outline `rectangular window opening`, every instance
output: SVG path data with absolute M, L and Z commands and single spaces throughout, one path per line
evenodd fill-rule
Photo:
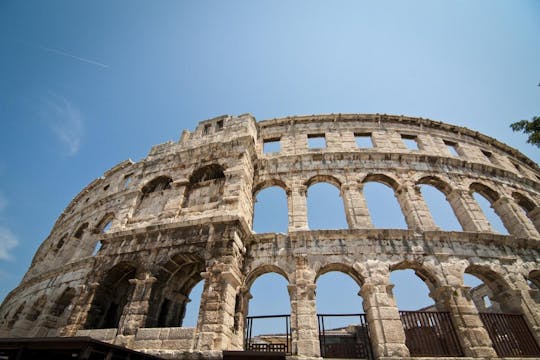
M 270 139 L 264 139 L 263 142 L 263 153 L 265 154 L 276 153 L 280 152 L 280 138 L 274 138 Z
M 208 135 L 210 132 L 211 128 L 211 124 L 205 124 L 203 129 L 203 133 L 204 135 Z
M 444 144 L 445 144 L 448 150 L 451 154 L 451 155 L 455 157 L 459 157 L 459 154 L 457 150 L 457 143 L 450 141 L 444 140 Z
M 216 130 L 219 131 L 223 130 L 224 125 L 224 121 L 222 120 L 220 120 L 216 122 Z
M 413 150 L 415 151 L 420 149 L 418 141 L 417 136 L 413 135 L 406 135 L 402 134 L 401 137 L 403 142 L 409 150 Z
M 486 295 L 482 297 L 484 304 L 486 308 L 488 308 L 492 307 L 492 303 L 487 295 Z
M 321 149 L 326 147 L 326 142 L 325 135 L 323 134 L 309 134 L 308 137 L 308 148 L 311 149 Z
M 373 144 L 372 137 L 371 133 L 354 133 L 355 137 L 356 143 L 359 148 L 374 148 Z
M 484 150 L 481 150 L 483 155 L 485 156 L 487 160 L 494 164 L 495 164 L 495 161 L 492 153 L 488 151 Z

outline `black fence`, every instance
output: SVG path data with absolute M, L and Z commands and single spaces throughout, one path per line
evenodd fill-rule
M 456 332 L 453 326 L 449 312 L 402 311 L 400 311 L 401 320 L 404 328 L 406 340 L 406 345 L 410 351 L 410 355 L 416 357 L 438 357 L 442 356 L 457 357 L 463 355 Z
M 480 316 L 490 337 L 498 356 L 503 357 L 540 357 L 540 350 L 538 345 L 528 327 L 522 315 L 495 313 L 480 313 Z
M 247 351 L 264 352 L 279 352 L 287 354 L 291 354 L 291 340 L 290 315 L 266 315 L 264 316 L 247 316 L 246 319 L 244 349 Z M 269 326 L 265 326 L 265 323 L 273 322 Z M 275 330 L 269 332 L 268 328 Z M 276 330 L 276 323 L 282 325 L 278 325 Z
M 366 316 L 365 314 L 318 314 L 319 336 L 320 348 L 321 356 L 327 358 L 344 358 L 367 359 L 373 359 L 373 357 Z M 329 324 L 330 320 L 338 320 L 341 326 L 337 326 Z

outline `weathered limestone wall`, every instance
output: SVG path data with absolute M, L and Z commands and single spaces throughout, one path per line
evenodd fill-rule
M 195 357 L 220 358 L 222 350 L 241 350 L 252 282 L 266 272 L 276 272 L 287 278 L 291 305 L 292 354 L 301 358 L 320 357 L 316 307 L 316 279 L 327 271 L 342 271 L 359 283 L 376 358 L 401 358 L 410 356 L 388 274 L 394 269 L 414 269 L 427 283 L 438 310 L 450 312 L 466 357 L 475 358 L 497 357 L 468 289 L 463 284 L 463 273 L 470 273 L 482 279 L 490 290 L 486 295 L 503 311 L 523 315 L 536 339 L 540 341 L 540 308 L 537 288 L 531 288 L 527 281 L 538 282 L 540 267 L 540 172 L 538 166 L 514 149 L 472 130 L 424 119 L 384 115 L 327 115 L 291 117 L 257 122 L 250 114 L 223 116 L 201 122 L 193 132 L 184 131 L 179 141 L 154 146 L 146 158 L 138 162 L 125 161 L 110 169 L 80 192 L 66 208 L 37 252 L 21 284 L 9 294 L 0 308 L 0 336 L 64 336 L 85 335 L 170 358 Z M 309 231 L 307 197 L 309 186 L 326 181 L 340 190 L 349 229 Z M 255 234 L 252 229 L 256 193 L 270 186 L 282 187 L 287 196 L 289 226 L 287 234 Z M 364 184 L 377 181 L 392 188 L 409 230 L 375 229 L 363 193 Z M 419 190 L 424 183 L 438 188 L 446 197 L 464 231 L 460 232 L 439 231 Z M 205 284 L 196 328 L 180 327 L 191 290 L 201 280 Z M 496 234 L 472 195 L 476 192 L 488 199 L 511 235 Z M 265 153 L 264 142 L 279 142 L 279 152 Z M 325 147 L 309 148 L 310 137 L 324 138 Z M 373 147 L 359 147 L 355 141 L 358 136 L 371 139 Z M 404 141 L 416 143 L 418 149 L 409 149 Z

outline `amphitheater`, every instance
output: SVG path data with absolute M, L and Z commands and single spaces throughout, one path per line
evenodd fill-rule
M 37 252 L 21 284 L 8 295 L 0 308 L 0 338 L 88 337 L 167 359 L 221 359 L 229 351 L 276 352 L 293 359 L 348 358 L 390 359 L 425 358 L 472 358 L 476 359 L 540 357 L 538 345 L 540 338 L 540 171 L 537 165 L 518 151 L 494 139 L 471 130 L 428 119 L 376 114 L 340 114 L 286 117 L 258 122 L 250 114 L 220 117 L 200 122 L 193 132 L 184 131 L 179 141 L 155 145 L 144 160 L 120 162 L 82 190 L 68 205 Z M 255 342 L 251 332 L 254 318 L 247 317 L 251 286 L 258 277 L 271 271 L 287 279 L 291 312 L 285 316 L 287 331 Z M 316 311 L 316 280 L 331 270 L 347 274 L 359 284 L 364 309 L 358 309 L 359 322 L 343 329 L 324 329 L 324 316 Z M 309 187 L 323 181 L 339 188 L 348 226 L 345 230 L 309 230 L 307 196 Z M 253 231 L 254 202 L 259 191 L 276 186 L 285 190 L 288 208 L 288 233 L 257 233 Z M 425 282 L 436 305 L 424 311 L 407 312 L 397 309 L 389 274 L 396 269 L 412 269 Z M 362 189 L 370 181 L 391 187 L 407 224 L 407 229 L 374 228 Z M 420 189 L 425 184 L 443 192 L 463 231 L 442 231 L 435 223 Z M 181 327 L 191 289 L 202 280 L 204 285 L 196 327 Z M 508 231 L 506 235 L 496 233 L 473 195 L 477 193 L 488 200 Z M 480 278 L 485 284 L 478 297 L 462 281 L 466 272 Z M 496 311 L 478 309 L 478 299 L 488 296 Z M 371 146 L 359 147 L 358 138 L 371 140 Z M 278 151 L 264 151 L 268 144 L 278 145 Z M 315 138 L 323 144 L 315 148 L 308 144 Z

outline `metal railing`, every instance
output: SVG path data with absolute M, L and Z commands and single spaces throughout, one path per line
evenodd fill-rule
M 410 351 L 410 355 L 416 357 L 430 357 L 447 356 L 455 357 L 463 355 L 456 332 L 453 326 L 449 312 L 402 311 L 399 311 L 404 328 L 406 340 L 406 345 Z
M 495 313 L 480 313 L 480 316 L 489 335 L 498 356 L 503 357 L 540 357 L 540 349 L 522 315 Z
M 356 314 L 318 314 L 319 336 L 320 348 L 321 356 L 327 358 L 346 358 L 369 359 L 373 358 L 366 315 L 360 313 Z M 345 326 L 327 328 L 328 320 L 332 318 L 344 319 L 348 317 L 352 319 L 344 323 Z M 352 321 L 352 324 L 348 324 Z
M 287 315 L 276 315 L 250 316 L 246 317 L 245 338 L 244 345 L 245 351 L 272 352 L 282 352 L 287 354 L 291 354 L 291 338 L 290 315 L 286 314 Z M 255 331 L 256 334 L 254 336 L 254 323 L 256 320 L 259 324 L 264 320 L 275 319 L 283 319 L 283 332 L 281 332 L 266 334 L 260 331 L 264 326 L 259 326 L 259 331 Z M 263 342 L 261 339 L 265 337 L 270 340 Z

